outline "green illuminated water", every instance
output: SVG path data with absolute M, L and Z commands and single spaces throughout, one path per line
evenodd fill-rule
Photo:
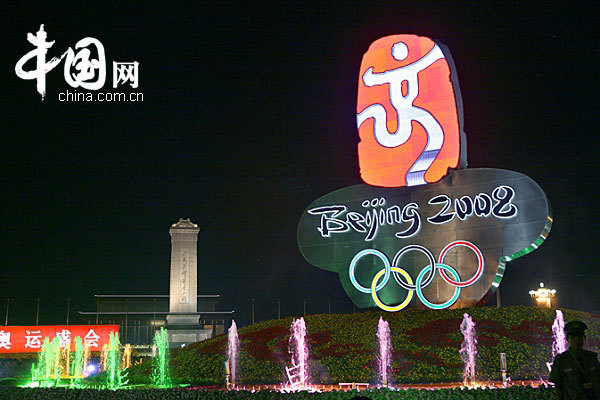
M 153 360 L 152 382 L 157 386 L 163 388 L 167 388 L 172 386 L 172 383 L 170 375 L 169 362 L 170 355 L 167 329 L 162 328 L 156 332 L 153 341 L 157 353 Z
M 51 343 L 48 337 L 45 337 L 41 350 L 38 356 L 38 362 L 32 365 L 32 382 L 37 382 L 39 387 L 48 387 L 55 386 L 59 383 L 62 370 L 60 363 L 60 352 L 61 354 L 59 338 L 55 337 Z
M 84 381 L 89 354 L 89 348 L 83 346 L 82 337 L 75 337 L 75 352 L 70 352 L 70 344 L 61 350 L 60 339 L 56 336 L 52 341 L 46 336 L 38 356 L 38 362 L 33 364 L 31 370 L 31 383 L 25 386 L 43 387 L 68 386 L 75 388 L 87 386 Z M 129 383 L 125 379 L 127 374 L 121 363 L 121 355 L 119 337 L 118 333 L 109 333 L 109 343 L 104 348 L 106 360 L 104 387 L 115 390 Z
M 106 371 L 106 388 L 114 390 L 128 383 L 123 379 L 126 377 L 121 368 L 121 358 L 119 337 L 118 333 L 113 334 L 112 331 L 109 335 L 109 343 L 107 352 Z
M 72 379 L 72 385 L 79 386 L 83 377 L 85 365 L 84 360 L 84 351 L 82 338 L 78 336 L 75 339 L 75 355 L 71 369 Z

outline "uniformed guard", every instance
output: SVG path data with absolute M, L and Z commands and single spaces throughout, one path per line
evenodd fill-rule
M 586 324 L 580 321 L 575 320 L 567 323 L 564 327 L 565 334 L 569 345 L 569 349 L 555 357 L 552 367 L 549 380 L 555 384 L 557 400 L 600 400 L 600 363 L 596 353 L 583 349 L 585 337 Z

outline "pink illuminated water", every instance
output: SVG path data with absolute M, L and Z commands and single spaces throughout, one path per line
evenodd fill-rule
M 475 324 L 467 313 L 465 313 L 460 328 L 464 338 L 460 350 L 461 358 L 464 364 L 463 375 L 463 383 L 466 384 L 473 383 L 475 380 L 476 358 L 477 352 L 477 340 L 475 330 Z
M 288 383 L 292 390 L 304 389 L 309 385 L 309 374 L 308 367 L 309 351 L 306 339 L 306 327 L 304 319 L 301 318 L 293 321 L 290 329 L 289 350 L 291 367 L 286 367 L 286 371 L 288 378 Z
M 231 383 L 235 386 L 237 374 L 236 376 L 239 348 L 240 346 L 236 323 L 232 320 L 231 326 L 228 330 L 228 337 L 227 354 L 229 365 L 230 371 L 230 375 Z
M 552 326 L 553 337 L 552 352 L 552 362 L 548 362 L 546 363 L 549 370 L 550 370 L 554 359 L 557 355 L 566 351 L 567 349 L 567 343 L 566 336 L 564 332 L 564 321 L 562 311 L 556 309 L 556 315 L 555 320 Z
M 388 386 L 388 375 L 391 365 L 392 353 L 392 349 L 389 324 L 380 317 L 378 324 L 377 336 L 379 345 L 378 350 L 377 364 L 379 383 L 383 386 Z

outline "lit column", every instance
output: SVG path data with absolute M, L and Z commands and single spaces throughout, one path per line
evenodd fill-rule
M 189 313 L 193 314 L 197 313 L 197 239 L 199 230 L 198 225 L 194 224 L 188 219 L 180 219 L 180 221 L 172 225 L 169 232 L 171 236 L 171 263 L 170 292 L 169 313 Z
M 537 290 L 533 290 L 529 291 L 530 296 L 535 299 L 538 306 L 550 308 L 552 306 L 551 302 L 553 297 L 555 297 L 556 291 L 555 289 L 549 289 L 545 287 L 543 282 L 540 282 L 540 286 Z

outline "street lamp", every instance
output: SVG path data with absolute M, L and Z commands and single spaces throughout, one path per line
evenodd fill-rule
M 540 286 L 537 290 L 533 290 L 529 291 L 530 296 L 536 300 L 538 306 L 551 308 L 551 301 L 554 296 L 555 298 L 556 290 L 554 289 L 549 289 L 545 287 L 543 282 L 540 282 Z

